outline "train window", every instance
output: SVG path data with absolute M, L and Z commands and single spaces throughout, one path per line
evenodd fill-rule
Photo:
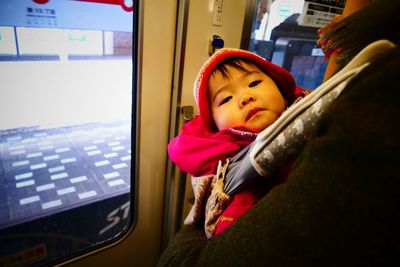
M 244 36 L 250 36 L 249 41 L 242 43 L 245 49 L 252 51 L 277 64 L 283 67 L 292 73 L 298 85 L 306 89 L 314 89 L 322 83 L 327 66 L 327 61 L 324 61 L 324 55 L 322 51 L 316 44 L 318 37 L 317 30 L 332 20 L 334 16 L 342 14 L 344 6 L 346 1 L 292 0 L 257 0 L 247 19 L 251 21 L 251 30 L 244 28 Z M 250 34 L 245 34 L 246 31 L 250 31 Z
M 136 96 L 137 6 L 134 1 L 80 0 L 3 0 L 0 5 L 0 66 L 1 72 L 0 95 L 0 266 L 40 266 L 53 264 L 114 241 L 128 231 L 135 219 L 135 184 Z

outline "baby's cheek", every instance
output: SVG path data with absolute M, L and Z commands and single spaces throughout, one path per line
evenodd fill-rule
M 237 123 L 238 124 L 235 120 L 233 113 L 225 113 L 224 115 L 218 118 L 218 122 L 216 122 L 217 127 L 220 131 L 221 130 L 233 127 L 238 126 Z
M 218 129 L 218 130 L 222 130 L 224 127 L 224 118 L 223 118 L 220 116 L 214 116 L 214 122 L 215 124 Z

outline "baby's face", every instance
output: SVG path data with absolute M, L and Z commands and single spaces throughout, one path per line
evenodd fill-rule
M 274 81 L 257 67 L 245 63 L 241 63 L 249 72 L 245 72 L 228 66 L 228 78 L 223 77 L 221 73 L 217 72 L 210 76 L 208 83 L 208 99 L 210 106 L 213 120 L 219 130 L 235 127 L 245 127 L 254 131 L 261 131 L 275 122 L 285 109 L 286 105 L 286 101 L 283 97 Z

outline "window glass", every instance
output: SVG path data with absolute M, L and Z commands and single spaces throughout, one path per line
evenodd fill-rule
M 40 266 L 64 259 L 111 241 L 122 234 L 132 222 L 134 181 L 134 161 L 131 155 L 136 147 L 130 140 L 135 140 L 135 103 L 136 89 L 133 85 L 136 62 L 131 58 L 135 50 L 136 16 L 135 3 L 131 1 L 5 0 L 0 3 L 0 232 L 0 266 Z
M 327 65 L 322 51 L 316 44 L 318 37 L 317 30 L 332 20 L 336 15 L 340 15 L 343 11 L 345 0 L 340 1 L 334 0 L 257 0 L 256 10 L 254 14 L 250 40 L 248 49 L 281 66 L 291 72 L 299 86 L 308 89 L 314 89 L 322 83 Z

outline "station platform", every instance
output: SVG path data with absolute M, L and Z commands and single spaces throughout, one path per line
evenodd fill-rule
M 0 230 L 21 223 L 91 203 L 130 191 L 131 133 L 131 126 L 130 121 L 117 121 L 119 122 L 91 123 L 53 128 L 25 127 L 0 131 Z

